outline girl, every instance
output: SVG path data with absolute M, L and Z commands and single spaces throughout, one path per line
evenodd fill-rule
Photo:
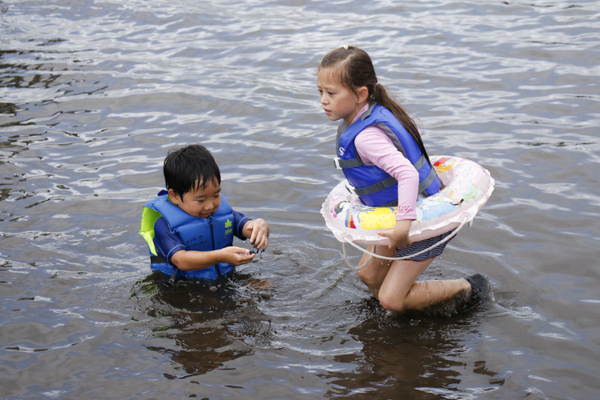
M 365 204 L 371 206 L 397 205 L 396 226 L 392 229 L 380 231 L 380 235 L 389 238 L 390 246 L 374 246 L 370 250 L 379 255 L 387 257 L 405 257 L 420 252 L 445 238 L 451 231 L 437 237 L 413 243 L 409 240 L 409 231 L 412 220 L 416 219 L 416 202 L 419 195 L 428 196 L 438 192 L 442 186 L 430 162 L 416 125 L 404 109 L 388 95 L 385 87 L 378 82 L 371 59 L 365 51 L 350 45 L 329 52 L 323 59 L 318 70 L 318 87 L 323 108 L 330 121 L 343 120 L 338 130 L 336 165 L 341 168 L 356 193 Z M 416 282 L 418 277 L 443 250 L 446 242 L 427 252 L 402 260 L 389 261 L 375 258 L 357 273 L 385 309 L 396 311 L 421 310 L 447 300 L 464 298 L 458 309 L 467 310 L 478 304 L 489 291 L 489 283 L 485 277 L 479 274 L 456 280 L 433 280 Z M 360 262 L 366 262 L 367 254 Z

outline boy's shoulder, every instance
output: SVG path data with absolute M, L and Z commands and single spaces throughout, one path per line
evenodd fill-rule
M 156 220 L 154 227 L 155 234 L 160 231 L 170 231 L 169 227 L 165 218 L 161 216 L 161 217 Z

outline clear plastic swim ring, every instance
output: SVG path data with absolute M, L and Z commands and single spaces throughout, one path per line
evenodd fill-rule
M 488 200 L 494 190 L 494 181 L 487 170 L 476 163 L 464 158 L 444 156 L 432 156 L 430 159 L 438 176 L 444 185 L 444 189 L 434 195 L 418 201 L 416 205 L 417 219 L 412 222 L 409 237 L 414 242 L 436 236 L 456 228 L 460 225 L 471 221 Z M 379 230 L 394 228 L 397 207 L 370 207 L 363 204 L 356 195 L 351 194 L 345 187 L 348 183 L 345 179 L 333 189 L 323 204 L 321 211 L 327 226 L 339 241 L 344 242 L 348 241 L 370 245 L 389 245 L 388 238 L 378 235 Z

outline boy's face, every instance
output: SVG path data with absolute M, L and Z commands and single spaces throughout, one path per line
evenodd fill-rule
M 207 218 L 211 215 L 216 212 L 221 203 L 221 191 L 220 184 L 216 181 L 206 182 L 204 188 L 198 187 L 200 188 L 193 189 L 183 195 L 183 198 L 177 194 L 171 189 L 168 190 L 169 197 L 173 203 L 177 205 L 181 210 L 194 217 L 198 217 Z

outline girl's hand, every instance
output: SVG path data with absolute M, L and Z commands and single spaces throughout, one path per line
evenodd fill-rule
M 391 249 L 397 248 L 400 249 L 405 247 L 411 244 L 412 242 L 409 237 L 409 233 L 410 227 L 412 220 L 400 220 L 396 222 L 395 228 L 381 231 L 377 232 L 381 236 L 387 237 L 389 239 L 390 243 L 388 247 Z
M 267 246 L 268 242 L 268 238 L 270 234 L 270 229 L 268 223 L 264 219 L 258 218 L 260 219 L 251 220 L 246 223 L 243 229 L 245 237 L 249 238 L 252 245 L 259 250 L 265 250 Z
M 237 266 L 245 264 L 250 262 L 255 256 L 255 254 L 251 254 L 249 250 L 244 248 L 234 246 L 230 246 L 216 251 L 221 253 L 219 257 L 224 261 L 221 262 L 226 262 L 232 265 Z

